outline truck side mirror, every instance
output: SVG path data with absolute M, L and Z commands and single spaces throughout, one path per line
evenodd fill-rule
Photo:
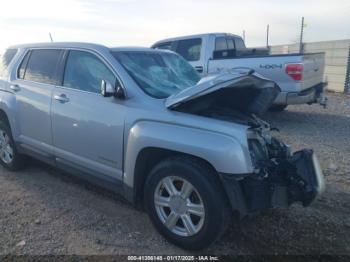
M 105 97 L 109 97 L 115 95 L 116 92 L 115 89 L 111 83 L 105 80 L 102 80 L 101 83 L 101 95 Z

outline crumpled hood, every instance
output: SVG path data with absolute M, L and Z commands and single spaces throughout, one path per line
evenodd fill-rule
M 200 100 L 200 98 L 211 96 L 217 100 L 217 104 L 222 101 L 224 95 L 226 100 L 232 98 L 232 105 L 236 110 L 244 113 L 261 114 L 265 113 L 272 104 L 280 91 L 279 87 L 272 81 L 263 77 L 252 70 L 241 69 L 239 70 L 233 70 L 217 75 L 211 75 L 202 79 L 194 86 L 188 88 L 167 98 L 165 102 L 166 107 L 170 109 L 175 109 L 189 103 Z

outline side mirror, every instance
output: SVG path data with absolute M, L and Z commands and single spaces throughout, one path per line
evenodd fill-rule
M 103 80 L 101 82 L 101 95 L 105 97 L 108 97 L 113 96 L 117 98 L 123 99 L 125 98 L 125 94 L 124 90 L 120 85 L 118 81 L 116 82 L 116 86 L 114 87 L 110 82 Z
M 115 89 L 112 85 L 112 84 L 107 81 L 103 80 L 101 82 L 101 92 L 102 96 L 107 97 L 109 97 L 115 95 Z
M 125 97 L 125 93 L 124 90 L 120 85 L 118 81 L 117 84 L 115 92 L 115 97 L 121 99 L 125 99 L 126 95 Z

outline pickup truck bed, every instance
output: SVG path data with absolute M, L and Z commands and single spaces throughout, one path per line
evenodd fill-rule
M 284 109 L 288 104 L 309 104 L 317 102 L 324 103 L 323 92 L 324 86 L 323 79 L 325 59 L 323 53 L 266 55 L 268 49 L 262 49 L 246 48 L 244 42 L 239 36 L 223 33 L 208 34 L 180 37 L 158 41 L 151 47 L 162 49 L 168 49 L 177 52 L 190 62 L 203 77 L 229 70 L 240 68 L 247 68 L 252 69 L 266 78 L 273 80 L 280 87 L 281 92 L 275 101 L 276 108 Z

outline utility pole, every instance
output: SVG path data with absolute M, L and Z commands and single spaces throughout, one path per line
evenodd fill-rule
M 51 33 L 49 31 L 49 36 L 52 43 L 53 41 L 53 39 Z
M 305 27 L 304 22 L 304 17 L 302 17 L 301 30 L 300 39 L 299 52 L 302 53 L 303 53 L 303 39 L 304 25 Z
M 245 30 L 243 30 L 243 39 L 245 43 Z
M 269 47 L 269 23 L 267 26 L 266 39 L 266 46 Z

